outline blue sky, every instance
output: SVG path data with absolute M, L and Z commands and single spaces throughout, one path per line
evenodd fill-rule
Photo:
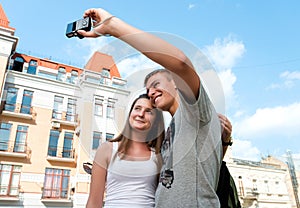
M 226 100 L 226 109 L 225 114 L 232 120 L 234 141 L 233 150 L 233 156 L 244 159 L 258 160 L 263 156 L 271 155 L 281 157 L 290 149 L 298 161 L 300 157 L 300 30 L 299 24 L 300 18 L 300 2 L 296 0 L 284 1 L 269 1 L 253 0 L 243 1 L 205 0 L 142 1 L 134 0 L 121 1 L 113 0 L 94 1 L 90 0 L 80 1 L 65 0 L 61 1 L 55 0 L 48 1 L 42 0 L 2 0 L 1 3 L 10 21 L 10 26 L 16 28 L 15 35 L 20 38 L 17 48 L 19 52 L 41 57 L 46 57 L 57 61 L 82 67 L 94 51 L 99 49 L 108 42 L 110 38 L 87 39 L 67 38 L 65 32 L 67 23 L 80 19 L 85 10 L 92 7 L 101 7 L 135 26 L 147 31 L 164 32 L 178 36 L 188 41 L 204 53 L 212 63 L 222 82 Z M 123 76 L 127 76 L 129 65 L 131 70 L 139 66 L 148 67 L 152 64 L 143 57 L 136 56 L 129 61 L 121 61 L 118 65 L 120 71 Z

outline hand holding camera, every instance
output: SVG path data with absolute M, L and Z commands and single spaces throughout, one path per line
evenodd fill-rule
M 84 18 L 71 23 L 67 25 L 66 35 L 68 38 L 75 37 L 83 38 L 84 37 L 93 37 L 106 36 L 110 36 L 109 29 L 105 26 L 104 28 L 105 23 L 115 16 L 112 15 L 108 12 L 100 8 L 96 9 L 90 9 L 86 10 L 83 16 Z M 95 29 L 91 30 L 92 26 Z
M 92 22 L 90 17 L 86 17 L 83 19 L 81 19 L 74 22 L 68 24 L 67 27 L 66 32 L 66 36 L 69 38 L 73 37 L 77 37 L 81 39 L 85 37 L 81 35 L 76 31 L 80 30 L 89 31 L 91 30 Z

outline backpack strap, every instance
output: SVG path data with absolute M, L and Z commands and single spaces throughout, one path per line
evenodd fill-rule
M 219 180 L 217 190 L 216 192 L 219 198 L 221 208 L 229 208 L 227 207 L 234 208 L 241 208 L 241 205 L 239 201 L 238 194 L 235 184 L 234 180 L 231 175 L 225 161 L 222 161 L 220 172 Z

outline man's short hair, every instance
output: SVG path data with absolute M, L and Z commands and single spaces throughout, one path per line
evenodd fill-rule
M 172 76 L 171 72 L 169 70 L 165 69 L 157 69 L 151 72 L 147 75 L 146 76 L 144 80 L 144 85 L 145 87 L 147 83 L 150 78 L 154 75 L 158 73 L 165 73 L 168 80 L 171 81 L 173 79 Z

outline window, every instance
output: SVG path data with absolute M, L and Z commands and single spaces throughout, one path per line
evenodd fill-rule
M 48 156 L 55 156 L 56 158 L 57 154 L 57 146 L 60 132 L 56 130 L 50 130 L 49 146 L 48 147 Z
M 27 134 L 28 126 L 18 125 L 17 130 L 15 142 L 14 146 L 14 150 L 12 151 L 17 152 L 25 152 Z
M 62 117 L 63 101 L 64 98 L 59 96 L 55 96 L 54 98 L 54 102 L 53 111 L 52 118 L 59 119 L 63 118 Z
M 57 80 L 60 81 L 65 81 L 66 79 L 66 69 L 63 67 L 59 67 L 57 76 Z
M 24 90 L 23 94 L 23 98 L 22 102 L 21 111 L 19 112 L 26 114 L 30 114 L 31 112 L 31 105 L 32 101 L 33 93 L 32 91 Z
M 109 101 L 108 100 L 107 109 L 107 118 L 114 118 L 114 103 Z
M 106 133 L 106 141 L 108 141 L 114 138 L 114 134 L 108 133 Z
M 103 99 L 96 98 L 95 101 L 95 115 L 97 116 L 101 116 L 102 118 L 103 114 Z
M 97 149 L 101 142 L 102 138 L 102 134 L 103 133 L 99 132 L 94 131 L 93 133 L 93 137 L 92 148 L 93 150 Z
M 68 198 L 68 191 L 70 176 L 70 170 L 57 169 L 51 168 L 46 168 L 45 173 L 44 186 L 42 196 L 42 198 L 61 198 L 65 199 Z
M 12 71 L 13 69 L 13 71 L 17 71 L 22 72 L 23 70 L 24 61 L 23 58 L 19 57 L 16 57 L 13 63 Z
M 72 70 L 71 72 L 70 83 L 75 84 L 77 84 L 78 80 L 78 72 L 76 70 Z
M 244 187 L 243 183 L 242 176 L 238 176 L 238 184 L 239 192 L 241 196 L 244 196 Z
M 67 109 L 66 118 L 67 121 L 71 121 L 73 122 L 75 121 L 76 109 L 76 99 L 69 98 L 68 101 Z
M 105 68 L 103 68 L 101 74 L 102 76 L 106 78 L 110 78 L 110 70 Z
M 73 133 L 71 132 L 65 132 L 64 139 L 63 149 L 62 153 L 62 157 L 67 158 L 74 158 L 73 149 Z
M 0 164 L 0 196 L 18 196 L 19 194 L 19 185 L 21 170 L 21 166 L 16 165 Z
M 257 179 L 253 179 L 252 181 L 253 183 L 253 192 L 257 192 Z
M 110 71 L 109 69 L 103 68 L 101 74 L 100 83 L 103 84 L 109 84 L 110 80 Z
M 37 61 L 35 60 L 30 60 L 29 65 L 27 71 L 28 74 L 36 74 L 37 65 Z
M 8 87 L 7 91 L 6 102 L 5 106 L 5 110 L 9 111 L 14 112 L 16 107 L 16 103 L 17 97 L 18 89 L 13 87 Z
M 6 123 L 0 123 L 0 151 L 6 151 L 8 150 L 9 142 L 10 135 L 11 129 L 12 124 Z
M 267 193 L 271 192 L 269 190 L 269 185 L 267 180 L 264 181 L 265 187 L 265 192 Z

